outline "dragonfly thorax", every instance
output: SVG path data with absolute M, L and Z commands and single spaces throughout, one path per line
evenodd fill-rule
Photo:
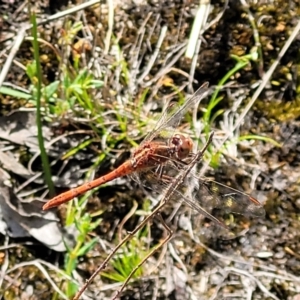
M 189 156 L 193 149 L 193 142 L 191 138 L 186 136 L 182 134 L 175 134 L 170 140 L 170 146 L 173 147 L 174 147 L 174 153 L 176 157 L 177 158 L 181 160 Z

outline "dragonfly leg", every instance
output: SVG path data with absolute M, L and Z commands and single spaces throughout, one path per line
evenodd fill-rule
M 155 172 L 158 176 L 159 179 L 161 179 L 163 175 L 164 169 L 164 165 L 158 165 L 158 166 L 155 171 Z

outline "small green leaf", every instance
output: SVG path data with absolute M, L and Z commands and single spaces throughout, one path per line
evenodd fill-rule
M 37 73 L 37 66 L 35 61 L 32 62 L 26 66 L 26 73 L 32 81 L 33 77 L 35 77 Z
M 91 80 L 90 85 L 89 87 L 92 88 L 99 88 L 103 87 L 104 83 L 103 81 L 99 80 Z
M 78 258 L 79 257 L 85 255 L 87 253 L 94 247 L 98 240 L 99 239 L 95 238 L 85 244 L 77 253 Z
M 100 224 L 102 220 L 103 219 L 100 219 L 96 220 L 97 221 L 91 223 L 90 226 L 90 231 L 92 231 L 97 228 Z
M 57 90 L 60 83 L 61 82 L 57 80 L 57 81 L 52 82 L 52 83 L 45 87 L 43 91 L 46 98 L 47 99 L 51 98 L 52 96 Z
M 73 91 L 74 92 L 79 93 L 77 94 L 82 95 L 83 91 L 81 85 L 75 84 L 71 86 Z
M 89 139 L 81 143 L 76 147 L 75 147 L 70 150 L 64 155 L 62 159 L 64 160 L 69 158 L 69 157 L 73 156 L 80 151 L 86 148 L 96 140 L 94 139 Z
M 32 98 L 32 95 L 29 94 L 24 92 L 7 87 L 2 87 L 4 86 L 0 87 L 0 93 L 3 94 L 11 96 L 17 98 L 25 99 L 28 100 Z
M 68 286 L 68 290 L 67 292 L 70 297 L 74 295 L 75 295 L 78 290 L 79 286 L 75 283 L 73 282 L 69 282 Z

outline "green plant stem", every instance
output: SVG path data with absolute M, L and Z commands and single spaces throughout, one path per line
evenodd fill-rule
M 251 58 L 252 57 L 245 55 L 247 56 L 245 56 L 241 58 L 235 56 L 231 56 L 237 60 L 237 62 L 235 66 L 225 74 L 225 76 L 219 81 L 217 86 L 212 96 L 205 113 L 203 119 L 204 117 L 205 130 L 206 136 L 208 136 L 210 132 L 210 123 L 211 113 L 213 109 L 213 108 L 222 100 L 217 98 L 219 93 L 221 89 L 228 79 L 238 71 L 242 69 L 248 65 Z
M 37 107 L 36 116 L 36 120 L 38 132 L 38 138 L 39 148 L 41 153 L 41 157 L 45 180 L 49 189 L 50 197 L 54 196 L 54 186 L 52 180 L 51 171 L 47 154 L 45 149 L 42 128 L 41 100 L 41 89 L 42 81 L 40 61 L 39 49 L 36 18 L 35 12 L 31 11 L 30 17 L 32 25 L 32 32 L 33 40 L 32 44 L 34 49 L 34 57 L 36 64 L 37 77 L 36 90 L 37 90 L 36 97 L 36 109 Z

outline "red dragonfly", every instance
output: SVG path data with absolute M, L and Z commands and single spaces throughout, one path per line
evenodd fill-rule
M 188 168 L 190 162 L 194 156 L 193 151 L 193 142 L 191 138 L 176 131 L 183 117 L 189 108 L 198 103 L 207 94 L 208 88 L 208 83 L 205 83 L 197 90 L 193 96 L 186 101 L 184 105 L 178 108 L 177 106 L 169 106 L 162 114 L 153 131 L 149 133 L 139 147 L 133 152 L 132 157 L 117 168 L 109 173 L 83 185 L 65 192 L 55 197 L 46 203 L 43 207 L 43 211 L 71 200 L 76 197 L 90 190 L 117 178 L 122 176 L 129 175 L 144 186 L 148 187 L 157 192 L 162 191 L 169 187 L 176 175 Z M 176 187 L 176 191 L 172 194 L 172 198 L 177 199 L 184 202 L 197 212 L 205 216 L 216 224 L 226 227 L 225 222 L 228 217 L 226 217 L 232 213 L 239 216 L 243 215 L 249 217 L 260 217 L 264 216 L 264 210 L 259 201 L 247 194 L 229 187 L 220 183 L 201 177 L 194 171 L 189 171 L 183 183 Z

